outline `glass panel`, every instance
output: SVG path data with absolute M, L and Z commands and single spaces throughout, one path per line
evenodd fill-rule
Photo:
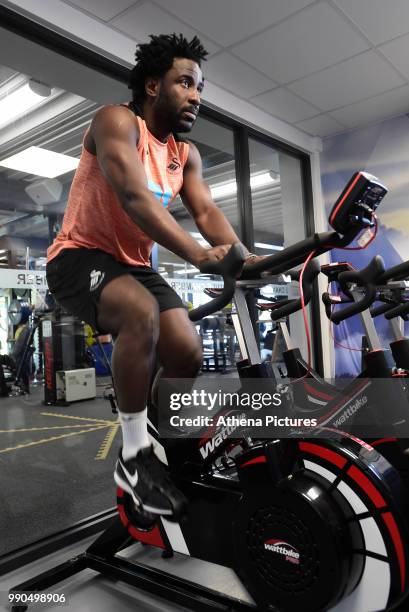
M 300 159 L 289 155 L 251 138 L 249 142 L 250 176 L 254 233 L 255 252 L 260 255 L 269 255 L 295 243 L 305 237 L 304 210 Z M 264 311 L 259 318 L 261 350 L 263 359 L 270 359 L 274 348 L 276 325 L 272 323 L 268 311 Z M 303 353 L 306 349 L 304 325 L 301 312 L 290 316 L 289 324 L 292 337 Z M 274 289 L 266 286 L 263 290 L 263 295 L 274 295 Z M 278 357 L 282 351 L 277 351 Z
M 236 192 L 237 188 L 235 171 L 234 148 L 234 141 L 232 131 L 205 118 L 199 117 L 193 129 L 186 138 L 196 145 L 201 156 L 203 167 L 203 177 L 211 190 L 213 199 L 232 225 L 238 234 L 238 213 Z M 159 245 L 158 250 L 158 257 L 159 271 L 165 276 L 180 278 L 198 278 L 199 271 Z M 190 233 L 204 245 L 208 244 L 201 236 L 192 218 L 178 196 L 168 209 L 181 226 Z M 195 306 L 200 303 L 195 301 Z
M 271 254 L 277 250 L 281 250 L 283 246 L 288 246 L 305 237 L 303 199 L 301 175 L 301 161 L 296 158 L 250 138 L 249 143 L 250 173 L 255 247 L 258 254 Z
M 22 106 L 25 96 L 38 96 L 32 102 L 32 107 L 14 115 L 10 111 L 9 120 L 6 125 L 0 125 L 0 265 L 13 268 L 42 269 L 46 251 L 61 221 L 71 183 L 81 150 L 83 134 L 99 104 L 52 86 L 41 86 L 40 95 L 34 94 L 40 84 L 29 76 L 0 66 L 0 104 L 15 95 L 14 103 Z M 67 166 L 58 167 L 59 157 L 52 154 L 64 155 Z M 51 156 L 39 164 L 44 152 Z
M 18 51 L 15 67 L 0 66 L 0 361 L 4 377 L 0 377 L 0 453 L 2 467 L 0 477 L 2 494 L 0 505 L 1 522 L 0 555 L 59 532 L 88 517 L 115 505 L 115 484 L 112 477 L 121 439 L 116 416 L 111 414 L 110 403 L 101 398 L 110 378 L 97 375 L 97 399 L 62 405 L 43 406 L 43 346 L 40 330 L 44 333 L 45 284 L 44 277 L 46 249 L 59 229 L 74 172 L 81 150 L 83 134 L 96 110 L 105 102 L 101 90 L 109 91 L 110 102 L 126 99 L 129 95 L 125 86 L 46 50 L 21 39 L 14 37 L 12 48 Z M 60 327 L 60 343 L 64 362 L 78 363 L 80 356 L 84 367 L 85 335 L 84 325 L 65 320 Z M 6 161 L 17 154 L 33 152 L 31 147 L 65 155 L 72 165 L 58 170 L 52 158 L 39 168 L 41 151 L 35 150 L 33 156 L 20 167 Z M 19 395 L 27 381 L 30 385 L 30 395 Z M 90 90 L 95 94 L 94 100 L 87 97 Z M 10 44 L 11 32 L 4 35 Z M 18 379 L 18 369 L 22 362 L 23 366 Z M 24 348 L 28 358 L 22 358 Z
M 199 117 L 192 131 L 186 137 L 197 146 L 202 159 L 204 178 L 211 190 L 214 201 L 224 214 L 238 235 L 239 231 L 238 224 L 237 189 L 235 168 L 233 132 L 229 129 L 204 118 Z M 218 286 L 222 284 L 212 275 L 201 275 L 197 269 L 163 247 L 159 246 L 157 252 L 159 271 L 174 288 L 188 306 L 194 308 L 210 300 L 203 290 L 208 285 Z M 237 347 L 235 335 L 225 313 L 220 314 L 205 321 L 196 327 L 202 338 L 204 350 L 204 371 L 213 370 L 232 371 L 233 356 Z M 182 203 L 178 196 L 168 209 L 181 226 L 190 233 L 203 245 L 209 245 L 201 236 L 192 218 Z

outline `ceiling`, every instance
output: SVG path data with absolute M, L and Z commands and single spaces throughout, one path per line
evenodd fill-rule
M 54 0 L 59 8 L 65 6 L 69 13 L 61 15 L 61 29 L 74 31 L 78 22 L 89 28 L 90 21 L 111 34 L 113 41 L 128 41 L 130 50 L 138 42 L 146 41 L 150 33 L 182 32 L 189 37 L 198 35 L 210 54 L 202 69 L 207 81 L 311 136 L 324 138 L 394 116 L 409 112 L 409 7 L 407 0 L 253 0 L 137 0 Z M 44 106 L 29 115 L 21 122 L 0 131 L 0 158 L 33 144 L 77 156 L 80 152 L 82 134 L 99 105 L 106 102 L 105 97 L 124 100 L 124 89 L 117 90 L 102 76 L 83 74 L 81 66 L 69 71 L 66 57 L 51 61 L 52 52 L 46 50 L 42 60 L 37 59 L 30 75 L 55 85 L 52 96 Z M 24 191 L 24 186 L 36 178 L 2 170 L 0 174 L 0 236 L 9 235 L 46 239 L 49 223 Z M 202 153 L 210 159 L 215 156 L 217 163 L 206 170 L 206 178 L 210 184 L 231 179 L 234 175 L 233 149 L 223 141 L 223 133 L 219 127 L 208 133 L 198 125 L 197 134 L 191 137 L 202 145 Z M 280 183 L 271 188 L 259 190 L 252 202 L 257 207 L 256 230 L 275 226 L 278 235 L 258 240 L 278 243 L 282 234 L 282 196 Z M 15 70 L 0 67 L 0 86 L 24 72 L 24 66 L 32 59 L 26 49 L 19 50 L 14 47 L 9 62 Z M 238 223 L 235 197 L 217 202 L 232 223 Z M 47 208 L 47 213 L 63 211 L 72 175 L 67 173 L 62 179 L 64 191 L 60 202 Z M 275 170 L 267 156 L 265 162 L 254 160 L 252 172 Z M 190 224 L 180 203 L 175 203 L 174 212 L 183 224 Z M 33 11 L 40 6 L 28 0 L 19 0 L 17 4 Z M 109 47 L 108 38 L 101 37 L 101 49 Z
M 188 36 L 198 35 L 211 54 L 203 71 L 207 79 L 228 91 L 313 136 L 325 137 L 404 113 L 409 112 L 409 2 L 405 0 L 281 0 L 143 0 L 68 0 L 64 3 L 111 28 L 115 37 L 120 33 L 137 42 L 146 41 L 148 33 L 166 33 L 182 31 Z

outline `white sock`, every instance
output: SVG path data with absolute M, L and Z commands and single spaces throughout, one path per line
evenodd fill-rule
M 130 458 L 135 456 L 140 449 L 150 445 L 147 429 L 147 411 L 146 407 L 143 411 L 132 413 L 124 413 L 118 410 L 118 414 L 120 419 L 122 429 L 123 441 L 123 445 L 122 456 L 125 461 Z

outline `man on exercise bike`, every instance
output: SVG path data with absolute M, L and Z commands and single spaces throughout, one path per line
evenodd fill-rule
M 151 36 L 150 43 L 138 45 L 129 84 L 133 97 L 129 104 L 105 106 L 97 112 L 85 134 L 80 162 L 73 180 L 61 231 L 48 251 L 47 278 L 50 290 L 63 307 L 100 331 L 116 335 L 112 363 L 123 441 L 114 476 L 116 483 L 133 497 L 135 503 L 142 511 L 174 518 L 181 516 L 185 502 L 183 496 L 170 481 L 165 466 L 156 457 L 148 438 L 146 405 L 153 364 L 156 355 L 162 366 L 164 378 L 195 378 L 202 363 L 202 352 L 199 338 L 178 295 L 150 265 L 150 255 L 153 244 L 157 242 L 195 266 L 206 260 L 221 259 L 238 239 L 230 224 L 211 199 L 210 191 L 202 178 L 201 158 L 195 145 L 177 138 L 176 133 L 190 132 L 197 118 L 203 84 L 201 65 L 207 54 L 196 36 L 189 43 L 182 35 Z M 165 207 L 179 194 L 201 233 L 213 247 L 205 249 L 179 225 Z M 251 262 L 259 259 L 248 253 Z

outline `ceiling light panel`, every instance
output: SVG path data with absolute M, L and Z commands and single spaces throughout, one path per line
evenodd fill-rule
M 15 120 L 29 111 L 44 101 L 47 96 L 42 95 L 30 87 L 29 83 L 26 82 L 25 84 L 11 92 L 12 93 L 7 93 L 0 98 L 0 128 L 1 128 Z
M 44 149 L 36 146 L 32 146 L 10 157 L 0 161 L 0 165 L 7 168 L 18 171 L 48 178 L 54 178 L 76 169 L 79 163 L 79 159 L 69 156 Z

